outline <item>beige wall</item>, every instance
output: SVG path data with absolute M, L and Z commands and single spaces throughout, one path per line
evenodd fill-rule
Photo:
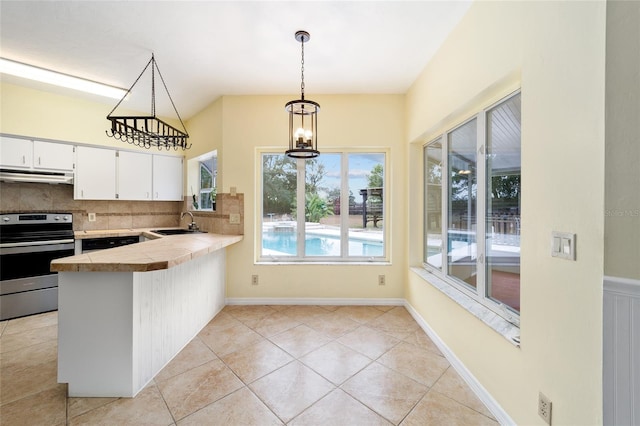
M 408 148 L 412 158 L 419 157 L 422 142 L 451 125 L 467 118 L 471 112 L 490 104 L 520 85 L 522 89 L 522 207 L 521 348 L 516 348 L 415 274 L 409 273 L 405 296 L 517 424 L 544 424 L 537 414 L 538 391 L 544 392 L 553 402 L 553 424 L 593 425 L 602 423 L 602 282 L 603 276 L 605 3 L 601 2 L 479 2 L 474 5 L 407 94 L 407 125 L 410 141 L 418 141 Z M 577 261 L 560 260 L 549 255 L 552 230 L 577 233 Z M 420 233 L 410 233 L 410 260 L 417 267 L 421 258 Z M 411 185 L 409 210 L 420 212 L 421 184 Z M 421 182 L 421 162 L 412 159 L 408 182 Z M 410 216 L 410 229 L 421 228 L 421 214 Z
M 324 297 L 349 298 L 401 298 L 403 294 L 403 282 L 406 265 L 406 223 L 402 217 L 406 203 L 404 166 L 403 95 L 355 96 L 311 96 L 322 108 L 319 117 L 319 149 L 333 147 L 342 148 L 357 147 L 388 148 L 390 152 L 388 162 L 390 169 L 389 197 L 391 234 L 390 245 L 393 249 L 392 265 L 267 265 L 255 264 L 257 214 L 261 211 L 255 204 L 259 184 L 258 175 L 258 148 L 271 147 L 282 153 L 287 148 L 288 118 L 283 107 L 293 96 L 225 96 L 188 122 L 188 128 L 194 141 L 204 141 L 215 130 L 216 120 L 211 118 L 222 112 L 222 145 L 207 141 L 207 149 L 218 149 L 219 175 L 225 193 L 232 185 L 245 195 L 245 234 L 248 238 L 228 250 L 227 285 L 227 297 L 319 298 Z M 387 285 L 379 287 L 377 280 L 378 274 L 386 274 Z M 258 274 L 260 285 L 251 286 L 252 274 Z
M 640 198 L 640 99 L 640 2 L 607 1 L 607 54 L 606 77 L 606 140 L 605 205 L 605 275 L 640 280 Z

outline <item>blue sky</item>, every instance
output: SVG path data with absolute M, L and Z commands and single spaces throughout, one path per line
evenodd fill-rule
M 384 164 L 384 154 L 380 153 L 370 154 L 353 154 L 348 154 L 349 164 L 349 188 L 355 197 L 357 202 L 362 201 L 358 190 L 367 188 L 368 182 L 367 177 L 376 164 Z M 326 175 L 320 185 L 327 188 L 340 187 L 340 154 L 324 153 L 317 158 L 319 162 L 325 165 Z

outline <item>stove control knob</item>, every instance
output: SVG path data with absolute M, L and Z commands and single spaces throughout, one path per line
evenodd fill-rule
M 59 221 L 60 219 L 60 217 L 59 216 L 55 216 L 54 219 L 54 220 Z
M 64 222 L 65 221 L 71 221 L 71 216 L 67 216 L 69 215 L 63 217 Z
M 9 222 L 11 220 L 10 217 L 5 217 L 7 216 L 3 217 L 3 221 L 5 222 Z

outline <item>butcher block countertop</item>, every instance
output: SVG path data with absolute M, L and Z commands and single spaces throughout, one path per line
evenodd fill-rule
M 58 272 L 143 272 L 167 269 L 234 244 L 242 240 L 243 235 L 226 235 L 207 233 L 199 233 L 163 236 L 151 232 L 151 229 L 134 229 L 91 231 L 75 231 L 75 239 L 130 236 L 141 235 L 151 240 L 138 243 L 52 260 L 51 265 L 51 271 Z

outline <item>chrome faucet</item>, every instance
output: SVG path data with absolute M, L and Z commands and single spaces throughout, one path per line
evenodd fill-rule
M 182 220 L 186 214 L 190 215 L 191 217 L 191 222 L 188 226 L 188 229 L 193 231 L 197 231 L 198 229 L 198 227 L 194 220 L 194 218 L 192 212 L 188 211 L 184 212 L 182 212 L 180 218 Z

